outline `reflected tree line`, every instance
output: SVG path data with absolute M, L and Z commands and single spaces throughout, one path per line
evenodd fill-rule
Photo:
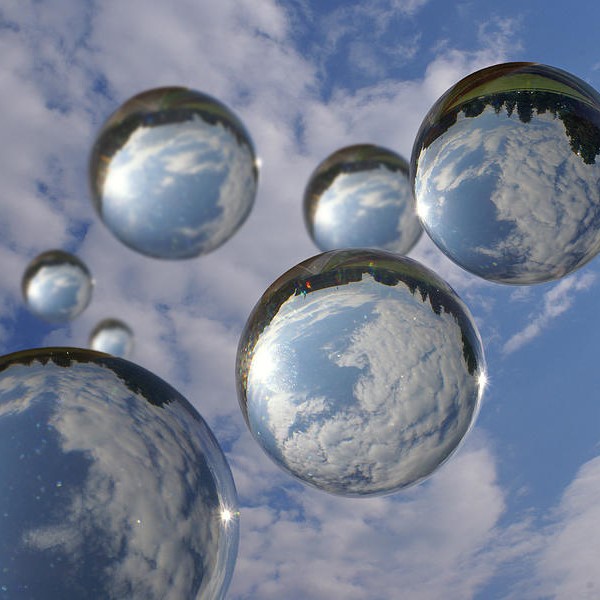
M 332 185 L 335 179 L 341 174 L 364 173 L 367 178 L 370 171 L 376 170 L 383 166 L 393 172 L 400 172 L 408 179 L 409 171 L 408 163 L 401 157 L 391 152 L 377 146 L 364 144 L 344 148 L 336 152 L 319 165 L 311 177 L 306 189 L 305 200 L 305 207 L 308 226 L 311 231 L 317 205 L 317 201 Z
M 107 126 L 101 133 L 92 150 L 90 162 L 99 164 L 96 186 L 97 189 L 102 189 L 108 172 L 111 166 L 111 160 L 127 143 L 132 135 L 142 127 L 147 128 L 191 122 L 196 116 L 211 126 L 219 124 L 232 133 L 240 147 L 245 147 L 254 155 L 253 149 L 249 143 L 249 138 L 241 123 L 234 120 L 223 110 L 218 110 L 219 105 L 207 96 L 205 102 L 200 102 L 195 96 L 200 94 L 195 92 L 188 105 L 159 108 L 155 107 L 140 107 L 140 110 L 124 115 L 120 123 Z M 254 179 L 258 181 L 258 168 L 255 162 L 252 169 Z
M 247 383 L 248 364 L 252 357 L 252 352 L 261 334 L 278 312 L 283 304 L 293 297 L 301 296 L 305 297 L 309 294 L 324 289 L 333 288 L 361 281 L 367 274 L 377 282 L 393 288 L 399 284 L 405 285 L 414 297 L 418 293 L 423 303 L 428 301 L 434 313 L 440 316 L 443 312 L 453 316 L 461 332 L 464 359 L 470 375 L 475 375 L 479 365 L 479 359 L 476 347 L 478 337 L 469 319 L 465 317 L 462 306 L 453 296 L 418 277 L 402 272 L 365 265 L 357 265 L 337 268 L 315 274 L 292 277 L 256 306 L 248 321 L 253 321 L 254 312 L 260 311 L 264 318 L 255 322 L 255 326 L 248 336 L 246 344 L 238 353 L 238 384 L 246 390 Z
M 110 369 L 134 395 L 143 397 L 148 403 L 158 407 L 164 407 L 177 400 L 190 411 L 190 416 L 197 420 L 195 410 L 186 399 L 178 394 L 174 396 L 172 387 L 161 379 L 151 374 L 143 368 L 131 362 L 111 356 L 76 348 L 48 348 L 28 350 L 17 353 L 0 362 L 0 372 L 16 365 L 32 366 L 36 363 L 43 366 L 50 362 L 59 367 L 67 369 L 78 364 L 90 364 Z
M 424 149 L 456 124 L 460 112 L 466 118 L 473 118 L 481 115 L 488 105 L 499 115 L 504 110 L 509 118 L 515 113 L 523 124 L 530 123 L 535 116 L 548 113 L 562 121 L 572 151 L 580 157 L 585 164 L 595 164 L 596 158 L 600 152 L 600 129 L 596 123 L 600 123 L 599 109 L 566 95 L 545 91 L 524 90 L 520 91 L 500 92 L 483 97 L 475 98 L 456 107 L 439 118 L 436 124 L 432 124 L 422 142 Z

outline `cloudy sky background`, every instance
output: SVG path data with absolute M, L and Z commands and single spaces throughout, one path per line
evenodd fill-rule
M 462 449 L 430 480 L 399 495 L 370 499 L 341 499 L 305 488 L 270 463 L 246 430 L 235 395 L 234 365 L 237 342 L 247 316 L 266 287 L 285 270 L 317 252 L 303 226 L 302 197 L 306 181 L 318 163 L 341 146 L 365 142 L 385 146 L 409 158 L 414 136 L 427 109 L 454 82 L 476 69 L 507 60 L 533 60 L 566 69 L 600 89 L 600 46 L 596 41 L 600 8 L 586 0 L 566 17 L 543 2 L 446 2 L 442 0 L 374 0 L 368 3 L 289 0 L 201 0 L 57 1 L 5 0 L 0 8 L 0 137 L 2 141 L 0 239 L 0 350 L 6 352 L 43 345 L 85 345 L 95 323 L 107 317 L 123 318 L 136 333 L 135 361 L 158 374 L 189 398 L 212 427 L 230 460 L 242 504 L 240 553 L 229 596 L 232 600 L 331 599 L 600 598 L 600 517 L 599 378 L 596 357 L 600 329 L 596 298 L 600 288 L 598 259 L 561 282 L 528 288 L 506 287 L 478 281 L 451 264 L 424 238 L 412 254 L 449 281 L 476 316 L 486 349 L 490 381 L 478 422 Z M 87 159 L 98 127 L 118 105 L 141 90 L 166 85 L 185 85 L 214 96 L 235 110 L 251 133 L 263 165 L 255 208 L 243 228 L 224 246 L 206 257 L 180 262 L 163 262 L 138 255 L 117 242 L 96 218 L 87 189 Z M 20 294 L 21 274 L 32 257 L 53 247 L 73 251 L 86 262 L 97 284 L 89 308 L 68 327 L 45 325 L 23 307 Z

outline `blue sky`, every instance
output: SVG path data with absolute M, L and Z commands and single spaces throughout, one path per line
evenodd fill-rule
M 233 600 L 487 599 L 600 598 L 600 507 L 600 377 L 596 358 L 600 327 L 597 308 L 600 270 L 598 258 L 562 281 L 525 288 L 486 283 L 453 266 L 424 235 L 411 255 L 437 271 L 465 300 L 478 322 L 486 351 L 490 382 L 477 423 L 458 453 L 425 483 L 390 497 L 344 500 L 302 486 L 272 464 L 247 432 L 237 401 L 234 382 L 235 350 L 246 318 L 266 287 L 280 274 L 317 251 L 304 228 L 301 197 L 312 170 L 331 152 L 351 143 L 372 143 L 387 147 L 409 159 L 414 137 L 427 110 L 448 87 L 474 70 L 503 61 L 532 60 L 563 68 L 600 89 L 600 44 L 596 41 L 600 8 L 590 0 L 567 12 L 547 2 L 448 2 L 441 0 L 375 0 L 369 3 L 253 0 L 152 0 L 56 1 L 5 0 L 0 10 L 0 137 L 3 143 L 0 165 L 0 351 L 5 353 L 28 347 L 55 345 L 85 346 L 95 323 L 110 316 L 125 320 L 136 333 L 135 361 L 164 378 L 187 397 L 211 425 L 229 458 L 242 504 L 239 558 L 228 596 Z M 212 95 L 234 109 L 249 130 L 263 163 L 255 208 L 241 230 L 225 246 L 197 260 L 164 262 L 139 255 L 118 243 L 96 218 L 87 186 L 87 157 L 100 124 L 123 101 L 142 90 L 165 85 L 184 85 Z M 68 326 L 47 326 L 26 312 L 20 298 L 21 275 L 31 258 L 53 247 L 73 251 L 86 262 L 96 281 L 93 299 L 86 311 Z

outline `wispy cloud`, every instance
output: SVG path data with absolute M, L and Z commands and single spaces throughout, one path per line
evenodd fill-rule
M 529 324 L 509 338 L 501 348 L 504 355 L 511 354 L 536 338 L 558 317 L 571 308 L 578 292 L 588 290 L 595 282 L 597 278 L 594 273 L 589 272 L 582 274 L 575 274 L 559 282 L 545 294 L 542 309 L 532 316 Z

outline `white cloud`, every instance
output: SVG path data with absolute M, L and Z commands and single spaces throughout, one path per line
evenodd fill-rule
M 240 493 L 248 506 L 242 513 L 242 541 L 231 598 L 367 598 L 395 600 L 399 588 L 412 598 L 468 598 L 481 588 L 520 537 L 497 527 L 506 507 L 503 492 L 496 480 L 494 458 L 489 449 L 466 447 L 426 484 L 401 497 L 348 501 L 301 489 L 269 462 L 245 429 L 235 395 L 233 361 L 239 334 L 249 311 L 269 284 L 292 265 L 317 252 L 303 227 L 300 198 L 311 171 L 323 157 L 342 146 L 364 141 L 396 149 L 408 158 L 418 125 L 431 104 L 463 75 L 507 57 L 507 46 L 488 45 L 467 53 L 448 46 L 435 55 L 421 80 L 380 82 L 354 91 L 336 90 L 326 102 L 320 97 L 319 63 L 292 47 L 292 20 L 280 2 L 242 0 L 210 3 L 182 0 L 170 4 L 140 0 L 102 2 L 86 15 L 79 0 L 62 0 L 60 10 L 45 4 L 6 1 L 5 15 L 19 21 L 20 31 L 0 30 L 2 89 L 12 91 L 0 104 L 5 118 L 0 123 L 0 134 L 11 144 L 2 161 L 3 203 L 0 263 L 4 276 L 0 296 L 3 314 L 12 315 L 20 304 L 19 279 L 28 259 L 46 248 L 75 245 L 97 281 L 92 304 L 69 328 L 53 330 L 42 342 L 85 345 L 91 328 L 103 317 L 120 317 L 134 329 L 136 345 L 134 360 L 174 383 L 233 446 L 230 455 Z M 247 222 L 228 244 L 201 259 L 169 264 L 139 256 L 118 244 L 96 219 L 87 191 L 86 160 L 96 130 L 110 112 L 131 95 L 158 85 L 186 85 L 215 96 L 233 108 L 249 129 L 263 162 L 257 202 Z M 460 289 L 483 285 L 446 260 L 425 237 L 414 253 Z M 119 500 L 129 502 L 149 519 L 155 516 L 143 497 L 121 495 Z M 186 567 L 172 563 L 176 555 L 166 542 L 159 563 L 169 570 Z M 415 0 L 388 6 L 409 14 L 425 4 Z M 40 546 L 54 544 L 58 531 L 37 531 Z M 51 201 L 36 190 L 36 177 L 47 184 L 53 196 Z M 73 224 L 91 224 L 83 239 Z M 119 461 L 105 455 L 107 468 L 116 469 Z M 358 349 L 346 359 L 360 361 Z M 127 568 L 134 572 L 140 565 L 132 561 Z
M 597 500 L 600 489 L 600 457 L 595 457 L 581 466 L 570 484 L 566 487 L 558 504 L 550 509 L 543 519 L 541 527 L 535 528 L 531 522 L 527 527 L 529 543 L 523 546 L 520 558 L 525 576 L 519 580 L 512 581 L 511 593 L 505 597 L 516 600 L 547 598 L 562 600 L 577 598 L 593 600 L 600 597 L 600 575 L 597 568 L 597 557 L 600 551 L 600 511 Z
M 502 563 L 527 547 L 523 530 L 517 527 L 510 531 L 502 530 L 499 522 L 506 508 L 503 493 L 496 480 L 494 459 L 486 445 L 474 440 L 450 461 L 427 483 L 398 496 L 357 500 L 338 498 L 314 491 L 290 486 L 277 488 L 286 498 L 285 506 L 256 503 L 242 512 L 241 551 L 230 592 L 232 600 L 253 597 L 269 600 L 279 598 L 320 600 L 341 595 L 352 600 L 361 600 L 366 597 L 381 600 L 396 600 L 399 588 L 408 597 L 423 600 L 472 598 Z M 261 477 L 259 467 L 253 467 L 254 478 Z
M 577 293 L 588 289 L 596 282 L 596 275 L 590 272 L 572 275 L 556 284 L 544 295 L 543 307 L 538 312 L 534 313 L 525 327 L 510 337 L 503 345 L 502 351 L 505 355 L 516 351 L 537 337 L 557 318 L 571 308 Z

